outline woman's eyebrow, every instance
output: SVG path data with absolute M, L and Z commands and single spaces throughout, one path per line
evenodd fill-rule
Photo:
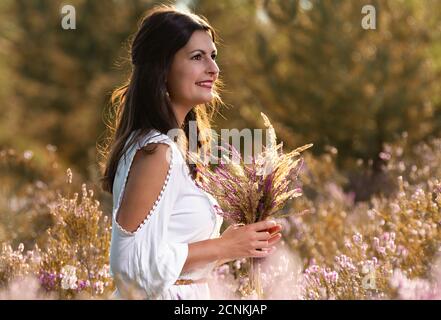
M 201 49 L 197 49 L 190 52 L 191 53 L 192 53 L 196 51 L 199 51 L 203 53 L 201 54 L 205 54 L 207 53 L 203 50 Z M 215 50 L 213 50 L 212 53 L 217 53 L 217 51 Z

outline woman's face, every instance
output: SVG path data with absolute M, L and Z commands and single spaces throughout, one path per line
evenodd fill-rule
M 219 73 L 219 69 L 214 59 L 217 55 L 217 51 L 209 33 L 205 31 L 198 30 L 193 33 L 190 39 L 185 46 L 176 52 L 168 75 L 167 83 L 167 87 L 172 103 L 181 108 L 191 109 L 198 104 L 210 102 L 213 98 L 212 87 L 217 78 Z M 204 84 L 203 81 L 211 81 Z

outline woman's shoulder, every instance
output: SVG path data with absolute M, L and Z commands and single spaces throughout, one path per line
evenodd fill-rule
M 168 135 L 163 133 L 156 129 L 152 129 L 144 132 L 139 129 L 131 132 L 129 136 L 126 141 L 126 148 L 128 143 L 129 145 L 127 149 L 126 154 L 130 154 L 135 153 L 140 149 L 146 148 L 149 144 L 153 144 L 160 143 L 167 144 L 171 147 L 175 146 L 174 140 Z
M 184 154 L 183 152 L 174 139 L 171 135 L 162 133 L 156 129 L 152 129 L 145 133 L 139 135 L 138 137 L 127 151 L 127 157 L 129 161 L 128 167 L 122 168 L 122 171 L 129 170 L 130 165 L 132 160 L 139 149 L 145 149 L 150 150 L 154 149 L 165 154 L 165 158 L 176 174 L 186 174 L 186 166 Z M 169 148 L 165 148 L 161 145 L 160 149 L 154 148 L 149 148 L 149 144 L 156 144 L 154 143 L 167 144 Z M 133 135 L 137 133 L 135 130 L 132 134 Z M 131 136 L 129 139 L 133 137 Z
M 131 136 L 136 135 L 138 135 L 138 139 L 137 139 L 136 143 L 138 147 L 142 147 L 151 143 L 166 143 L 172 145 L 173 141 L 168 135 L 163 133 L 156 129 L 150 129 L 149 131 L 138 133 L 141 131 L 137 130 L 132 132 Z
M 141 132 L 140 129 L 132 131 L 128 137 L 125 143 L 127 148 L 121 158 L 119 162 L 119 167 L 123 170 L 123 165 L 126 165 L 126 171 L 130 166 L 133 159 L 138 150 L 148 148 L 148 144 L 164 143 L 170 146 L 170 152 L 175 154 L 174 147 L 174 141 L 167 135 L 162 133 L 156 129 L 151 129 L 145 132 Z
M 179 133 L 175 137 L 173 130 L 172 130 L 166 134 L 161 132 L 156 129 L 151 129 L 149 132 L 141 136 L 139 143 L 139 149 L 152 143 L 162 143 L 166 144 L 170 146 L 169 151 L 168 151 L 172 157 L 175 164 L 184 165 L 185 161 L 185 151 L 179 142 Z

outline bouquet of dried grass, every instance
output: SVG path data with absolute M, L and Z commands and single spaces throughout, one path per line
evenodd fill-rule
M 288 215 L 280 212 L 290 199 L 301 196 L 302 192 L 301 188 L 293 186 L 303 164 L 303 158 L 297 158 L 303 150 L 310 148 L 314 144 L 307 144 L 288 153 L 283 153 L 283 143 L 277 144 L 275 131 L 270 121 L 266 115 L 261 113 L 269 135 L 269 143 L 260 154 L 251 157 L 250 164 L 245 164 L 244 160 L 238 151 L 231 145 L 227 144 L 230 150 L 220 146 L 223 151 L 234 157 L 238 161 L 231 161 L 224 155 L 220 160 L 220 164 L 213 170 L 201 164 L 200 158 L 194 154 L 188 155 L 196 164 L 200 179 L 197 183 L 198 187 L 211 194 L 219 204 L 216 208 L 216 212 L 232 224 L 250 224 L 272 218 L 280 218 Z M 263 293 L 260 284 L 260 270 L 258 258 L 250 258 L 250 292 L 255 291 L 258 297 L 262 297 Z

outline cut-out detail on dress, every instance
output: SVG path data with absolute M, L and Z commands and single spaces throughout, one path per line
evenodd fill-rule
M 171 142 L 166 138 L 160 136 L 156 136 L 149 139 L 140 145 L 138 144 L 135 151 L 129 160 L 129 164 L 128 169 L 125 175 L 121 190 L 118 197 L 118 201 L 117 206 L 115 210 L 114 217 L 114 222 L 119 231 L 128 236 L 134 236 L 141 230 L 157 207 L 167 186 L 170 179 L 171 173 L 173 166 L 173 152 Z M 147 214 L 144 220 L 140 224 L 135 231 L 131 232 L 122 227 L 117 221 L 118 212 L 121 204 L 127 181 L 131 168 L 134 157 L 137 151 L 141 149 L 147 145 L 153 143 L 158 143 L 167 144 L 170 149 L 170 158 L 168 171 L 161 190 L 158 196 L 151 209 Z

